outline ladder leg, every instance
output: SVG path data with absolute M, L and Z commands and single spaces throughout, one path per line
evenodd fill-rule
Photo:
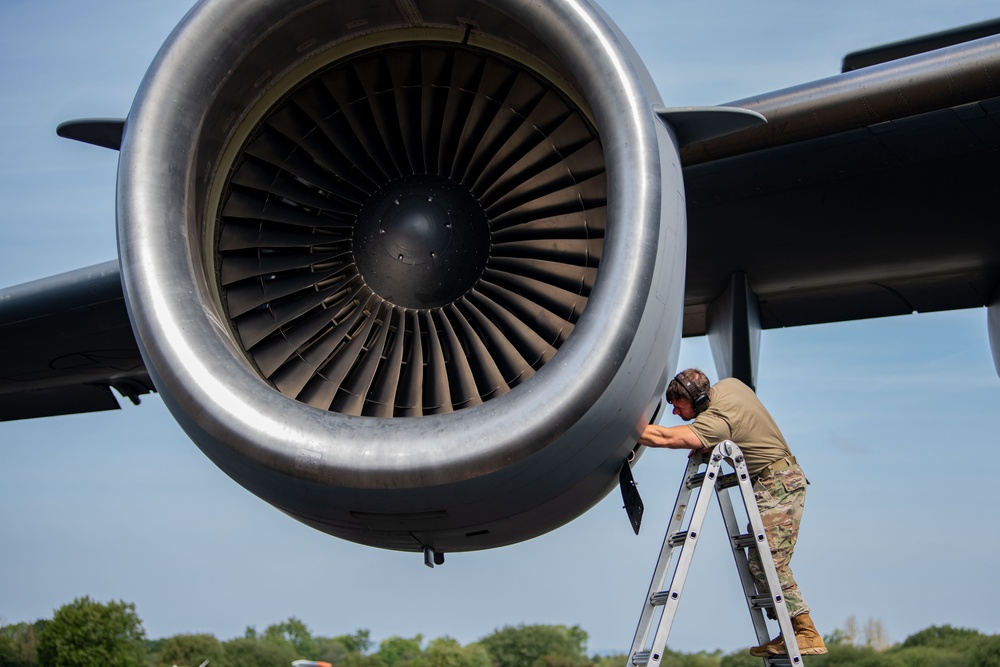
M 657 607 L 649 602 L 657 592 L 661 591 L 668 576 L 674 548 L 675 546 L 669 538 L 679 531 L 686 515 L 693 487 L 689 484 L 689 480 L 697 473 L 700 464 L 694 460 L 689 460 L 675 502 L 658 559 L 656 563 L 646 599 L 629 654 L 632 661 L 645 648 L 649 632 L 652 628 L 654 617 Z
M 754 544 L 750 541 L 753 537 L 743 533 L 736 517 L 731 495 L 727 489 L 717 489 L 718 496 L 724 522 L 733 548 L 733 552 L 742 587 L 748 606 L 757 639 L 759 645 L 767 642 L 770 638 L 762 607 L 753 603 L 758 593 L 756 582 L 749 567 L 747 548 L 755 548 Z
M 714 462 L 710 461 L 704 473 L 697 473 L 702 461 L 694 457 L 689 460 L 651 583 L 629 655 L 629 665 L 659 665 L 676 611 L 680 597 L 711 497 L 711 491 L 718 476 L 721 458 Z M 683 524 L 693 488 L 700 489 L 686 529 Z M 668 588 L 664 588 L 676 546 L 680 547 Z M 647 650 L 647 642 L 654 627 L 653 638 Z
M 762 643 L 769 641 L 769 636 L 761 609 L 770 608 L 774 610 L 788 656 L 764 659 L 769 664 L 801 665 L 802 661 L 767 538 L 766 532 L 757 506 L 752 484 L 742 453 L 734 443 L 727 441 L 719 445 L 719 452 L 732 462 L 735 470 L 733 479 L 717 483 L 716 490 L 733 549 L 734 555 L 758 639 Z M 740 533 L 728 488 L 735 481 L 749 521 L 749 532 L 745 535 Z M 765 577 L 767 590 L 757 591 L 756 583 L 750 571 L 746 548 L 757 550 Z
M 659 667 L 689 568 L 713 490 L 718 499 L 729 537 L 745 597 L 758 640 L 762 644 L 770 640 L 763 609 L 772 609 L 777 619 L 788 655 L 763 657 L 767 667 L 799 667 L 802 662 L 792 626 L 745 461 L 739 448 L 732 441 L 725 441 L 710 451 L 705 472 L 698 473 L 702 461 L 698 458 L 690 458 L 675 504 L 629 655 L 627 667 L 638 666 Z M 747 549 L 757 549 L 766 581 L 765 590 L 759 590 L 749 565 Z M 730 487 L 737 487 L 747 516 L 750 531 L 742 534 L 730 492 Z M 687 528 L 683 526 L 693 488 L 700 489 Z M 731 463 L 735 471 L 731 474 L 720 475 L 723 461 Z M 676 547 L 680 547 L 671 575 L 671 565 Z M 663 588 L 669 574 L 670 585 Z M 652 631 L 652 641 L 646 646 Z

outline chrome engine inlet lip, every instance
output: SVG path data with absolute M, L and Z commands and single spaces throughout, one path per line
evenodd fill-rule
M 600 272 L 586 312 L 555 358 L 526 383 L 487 403 L 453 413 L 401 419 L 349 417 L 316 409 L 279 394 L 254 371 L 232 338 L 202 258 L 206 243 L 199 222 L 205 215 L 205 190 L 224 145 L 224 137 L 198 135 L 227 105 L 215 98 L 252 47 L 316 4 L 305 0 L 277 3 L 264 0 L 215 0 L 195 6 L 163 47 L 142 84 L 125 128 L 119 174 L 118 222 L 122 276 L 132 322 L 147 367 L 170 410 L 196 443 L 230 468 L 262 466 L 283 475 L 349 488 L 400 489 L 455 483 L 492 473 L 542 451 L 592 406 L 621 368 L 649 298 L 660 224 L 659 150 L 648 75 L 636 69 L 635 54 L 601 11 L 585 0 L 497 0 L 481 4 L 506 16 L 552 49 L 587 98 L 605 150 L 609 193 L 608 218 L 618 221 L 608 230 Z

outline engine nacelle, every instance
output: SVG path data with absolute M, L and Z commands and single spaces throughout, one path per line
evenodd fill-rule
M 661 102 L 647 72 L 623 36 L 600 9 L 585 0 L 204 0 L 191 11 L 161 49 L 138 93 L 125 127 L 119 175 L 118 222 L 122 275 L 132 323 L 148 370 L 169 409 L 200 448 L 236 482 L 297 519 L 324 532 L 364 544 L 402 550 L 464 551 L 494 547 L 534 537 L 572 520 L 608 493 L 642 426 L 653 417 L 679 350 L 685 251 L 684 200 L 676 140 L 652 111 Z

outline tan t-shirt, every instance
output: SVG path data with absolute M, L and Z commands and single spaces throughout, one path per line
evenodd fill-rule
M 696 417 L 689 425 L 705 447 L 712 447 L 725 440 L 731 440 L 738 445 L 744 454 L 750 474 L 755 475 L 768 465 L 792 453 L 774 420 L 752 390 L 738 379 L 726 377 L 712 387 L 709 408 Z

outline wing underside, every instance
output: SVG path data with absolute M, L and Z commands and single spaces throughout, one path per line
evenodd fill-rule
M 111 389 L 137 403 L 139 395 L 154 390 L 146 372 L 127 316 L 117 262 L 106 263 L 28 283 L 0 291 L 0 349 L 4 350 L 0 365 L 0 421 L 116 409 L 120 406 Z
M 768 127 L 696 146 L 683 154 L 688 202 L 689 241 L 684 335 L 700 335 L 708 332 L 707 312 L 735 275 L 742 273 L 759 301 L 761 329 L 989 305 L 1000 275 L 1000 194 L 1000 85 L 1000 39 L 991 37 L 732 104 L 762 112 L 769 120 Z

